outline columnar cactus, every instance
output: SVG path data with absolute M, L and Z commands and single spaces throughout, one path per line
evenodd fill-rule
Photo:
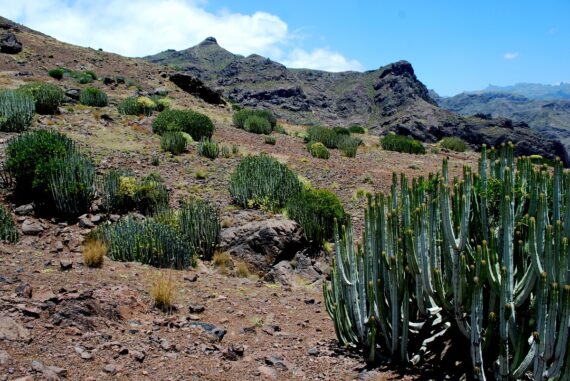
M 491 374 L 498 380 L 517 379 L 531 372 L 536 380 L 570 380 L 570 356 L 568 348 L 568 334 L 570 322 L 570 256 L 568 246 L 570 234 L 570 174 L 564 172 L 560 161 L 556 161 L 553 170 L 533 165 L 528 158 L 514 158 L 510 143 L 497 152 L 483 147 L 477 175 L 465 166 L 462 179 L 449 179 L 446 160 L 441 174 L 412 181 L 412 186 L 403 175 L 399 186 L 395 175 L 390 196 L 379 195 L 370 199 L 365 214 L 365 228 L 361 245 L 354 245 L 350 226 L 344 227 L 337 237 L 336 254 L 330 284 L 323 287 L 327 309 L 333 319 L 338 337 L 342 344 L 364 347 L 369 361 L 374 361 L 378 349 L 396 360 L 416 362 L 426 343 L 453 324 L 470 342 L 474 378 L 484 380 Z M 421 347 L 409 349 L 410 335 L 414 335 Z

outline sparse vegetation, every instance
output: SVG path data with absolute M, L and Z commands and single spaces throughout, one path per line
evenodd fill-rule
M 330 155 L 330 153 L 328 149 L 322 143 L 318 142 L 309 142 L 307 146 L 310 153 L 313 157 L 324 159 L 329 159 Z
M 350 132 L 347 128 L 341 127 L 334 127 L 333 130 L 337 135 L 350 136 Z
M 246 122 L 249 118 L 253 117 L 260 118 L 265 120 L 269 123 L 270 127 L 270 132 L 275 129 L 277 125 L 277 121 L 275 116 L 270 110 L 250 109 L 243 109 L 236 111 L 233 115 L 233 123 L 235 127 L 242 129 L 246 129 Z M 261 131 L 256 133 L 262 133 Z M 254 130 L 250 132 L 255 132 Z
M 212 262 L 214 266 L 215 267 L 216 267 L 221 274 L 228 274 L 229 270 L 233 268 L 233 262 L 230 255 L 226 252 L 215 252 L 212 258 Z
M 444 137 L 440 142 L 441 147 L 452 151 L 460 152 L 464 152 L 466 151 L 468 147 L 466 143 L 461 138 L 457 137 Z
M 348 217 L 338 197 L 333 193 L 327 190 L 318 190 L 306 189 L 295 196 L 291 197 L 286 206 L 288 216 L 299 223 L 303 229 L 305 235 L 314 245 L 321 246 L 324 241 L 332 239 L 334 230 L 335 221 L 340 226 L 346 224 Z
M 28 94 L 16 91 L 8 90 L 0 90 L 0 131 L 7 132 L 21 132 L 27 130 L 32 122 L 35 110 L 35 104 L 32 96 Z
M 0 240 L 9 242 L 14 243 L 18 241 L 19 237 L 18 228 L 17 230 L 16 224 L 9 210 L 4 206 L 0 204 Z
M 349 133 L 360 134 L 364 134 L 366 133 L 366 129 L 363 127 L 359 125 L 352 125 L 347 129 L 351 132 Z
M 264 140 L 265 144 L 271 145 L 275 145 L 276 143 L 276 138 L 272 136 L 266 136 Z
M 108 102 L 108 98 L 105 92 L 97 88 L 92 87 L 88 87 L 80 90 L 80 103 L 87 106 L 98 107 L 103 107 L 107 106 Z
M 64 91 L 58 86 L 46 83 L 37 82 L 35 83 L 27 84 L 19 88 L 17 92 L 22 92 L 30 95 L 34 99 L 35 111 L 40 114 L 53 114 L 57 113 L 59 107 L 62 103 L 64 98 Z
M 247 264 L 247 263 L 241 261 L 236 264 L 235 269 L 235 276 L 236 276 L 240 278 L 249 278 L 251 275 L 251 273 Z
M 394 151 L 403 153 L 418 154 L 425 154 L 426 150 L 422 143 L 410 137 L 398 135 L 390 133 L 379 140 L 383 149 L 389 151 Z
M 353 138 L 349 136 L 342 136 L 338 141 L 337 145 L 343 155 L 343 156 L 352 158 L 356 157 L 357 151 L 361 141 L 358 139 Z
M 247 208 L 261 207 L 271 210 L 275 210 L 284 206 L 289 198 L 299 193 L 302 189 L 302 184 L 294 173 L 285 165 L 273 158 L 267 155 L 262 154 L 260 155 L 247 157 L 241 160 L 231 178 L 230 183 L 230 193 L 237 204 Z
M 83 260 L 84 264 L 88 267 L 95 268 L 99 268 L 103 265 L 104 259 L 107 253 L 107 246 L 103 241 L 95 239 L 86 239 L 82 246 L 83 256 Z
M 181 132 L 175 131 L 169 131 L 162 134 L 161 139 L 161 149 L 164 151 L 169 152 L 175 155 L 178 155 L 186 151 L 187 143 L 186 139 Z
M 167 131 L 179 131 L 187 133 L 196 141 L 199 141 L 204 138 L 210 139 L 214 130 L 214 125 L 208 116 L 191 110 L 177 110 L 167 109 L 169 110 L 162 111 L 155 119 L 152 125 L 153 131 L 158 134 L 162 134 Z
M 253 115 L 249 117 L 245 120 L 244 126 L 244 130 L 250 132 L 258 134 L 264 134 L 268 135 L 272 132 L 272 128 L 270 122 L 265 118 L 258 116 Z

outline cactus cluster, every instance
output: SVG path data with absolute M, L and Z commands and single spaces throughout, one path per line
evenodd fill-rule
M 0 131 L 7 132 L 19 132 L 27 130 L 32 122 L 35 111 L 34 99 L 31 95 L 17 91 L 7 90 L 0 90 Z
M 364 347 L 368 361 L 374 361 L 380 352 L 402 362 L 417 362 L 427 345 L 452 325 L 470 342 L 474 379 L 485 380 L 491 376 L 499 380 L 519 379 L 530 373 L 535 380 L 570 380 L 570 352 L 568 346 L 568 334 L 570 322 L 570 259 L 568 245 L 570 234 L 570 173 L 564 173 L 560 160 L 556 162 L 553 170 L 533 165 L 529 158 L 513 158 L 513 147 L 509 143 L 498 152 L 483 147 L 477 174 L 465 166 L 462 178 L 449 179 L 446 160 L 440 174 L 409 181 L 402 175 L 399 188 L 395 174 L 390 194 L 370 197 L 365 212 L 365 227 L 361 244 L 354 244 L 350 224 L 337 235 L 336 253 L 330 284 L 324 286 L 326 307 L 333 320 L 338 339 L 343 344 Z
M 161 139 L 161 150 L 172 153 L 173 155 L 177 155 L 181 154 L 186 151 L 187 145 L 188 143 L 186 138 L 181 132 L 177 131 L 169 131 L 162 134 Z
M 231 177 L 230 182 L 230 192 L 236 203 L 244 207 L 249 208 L 259 207 L 271 210 L 276 210 L 283 207 L 289 199 L 291 197 L 302 191 L 302 184 L 294 173 L 285 165 L 281 163 L 274 158 L 265 154 L 261 154 L 256 156 L 249 156 L 241 160 Z
M 20 87 L 17 91 L 28 94 L 32 97 L 35 103 L 35 109 L 38 114 L 56 114 L 64 99 L 64 91 L 58 86 L 47 83 L 35 82 Z
M 307 129 L 307 135 L 303 138 L 308 144 L 309 149 L 315 143 L 322 143 L 326 148 L 333 149 L 337 149 L 341 150 L 342 154 L 347 157 L 355 157 L 357 152 L 358 147 L 362 144 L 362 140 L 350 136 L 350 132 L 348 129 L 340 127 L 328 128 L 317 126 L 312 126 Z
M 214 206 L 209 203 L 199 199 L 191 199 L 182 205 L 178 214 L 178 223 L 181 234 L 194 250 L 195 254 L 203 259 L 210 260 L 220 240 L 220 234 L 221 228 L 219 212 Z
M 206 157 L 213 160 L 219 156 L 220 152 L 220 146 L 215 142 L 207 138 L 203 138 L 198 144 L 198 154 L 201 156 Z
M 4 206 L 0 204 L 0 240 L 5 241 L 9 241 L 7 242 L 13 243 L 17 242 L 19 238 L 19 234 L 16 225 L 16 223 L 9 210 Z
M 106 93 L 98 88 L 90 87 L 86 87 L 80 91 L 80 96 L 79 100 L 82 105 L 90 106 L 95 107 L 103 107 L 107 106 L 108 102 L 108 98 Z
M 139 222 L 130 216 L 112 225 L 103 226 L 92 233 L 94 238 L 104 241 L 108 249 L 107 255 L 110 259 L 118 261 L 135 261 L 157 267 L 183 269 L 195 265 L 195 258 L 192 248 L 173 227 L 148 219 Z

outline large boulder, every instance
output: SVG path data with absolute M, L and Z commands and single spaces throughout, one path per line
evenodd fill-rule
M 208 103 L 213 104 L 224 104 L 224 101 L 220 93 L 214 90 L 207 86 L 199 79 L 192 75 L 183 72 L 175 73 L 170 76 L 169 80 L 186 92 L 187 92 L 203 100 Z
M 21 43 L 12 32 L 5 32 L 0 38 L 0 52 L 10 54 L 16 54 L 21 52 L 23 47 Z
M 274 217 L 262 220 L 255 220 L 222 230 L 220 249 L 227 252 L 231 255 L 247 263 L 258 272 L 265 274 L 270 271 L 272 267 L 283 260 L 289 260 L 293 258 L 297 252 L 305 248 L 307 243 L 303 236 L 302 228 L 295 222 L 278 215 Z

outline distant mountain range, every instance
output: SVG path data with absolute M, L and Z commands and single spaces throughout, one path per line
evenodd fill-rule
M 495 118 L 508 118 L 514 121 L 527 123 L 535 130 L 544 135 L 560 140 L 564 146 L 567 153 L 570 153 L 570 84 L 564 83 L 558 85 L 526 84 L 520 84 L 504 87 L 490 86 L 483 90 L 463 93 L 452 97 L 440 97 L 431 91 L 430 94 L 440 106 L 450 111 L 463 115 L 485 114 Z
M 560 142 L 548 140 L 532 131 L 526 123 L 515 123 L 503 118 L 495 119 L 459 115 L 441 108 L 423 83 L 416 77 L 412 65 L 406 61 L 395 62 L 372 71 L 335 73 L 305 69 L 290 69 L 279 63 L 257 55 L 243 56 L 234 54 L 219 46 L 215 38 L 210 37 L 194 47 L 179 51 L 169 50 L 143 58 L 153 63 L 166 65 L 172 69 L 192 75 L 214 90 L 219 91 L 225 99 L 242 107 L 270 108 L 279 117 L 298 124 L 336 126 L 358 124 L 367 127 L 371 134 L 380 135 L 390 131 L 411 136 L 421 140 L 434 142 L 446 136 L 460 136 L 475 147 L 485 144 L 495 146 L 507 141 L 515 141 L 518 154 L 538 153 L 548 156 L 559 155 L 566 159 L 566 154 Z

